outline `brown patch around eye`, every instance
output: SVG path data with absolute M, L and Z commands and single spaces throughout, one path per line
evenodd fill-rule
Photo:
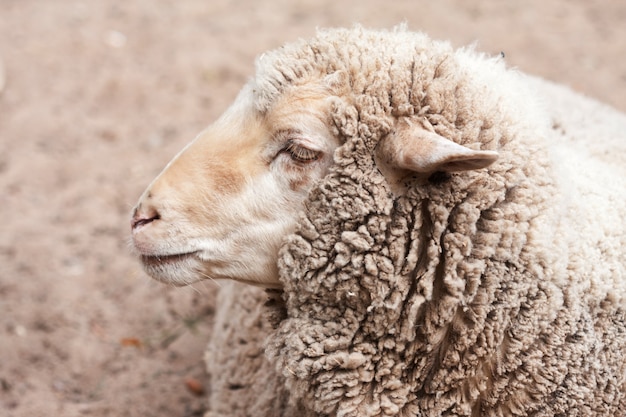
M 309 183 L 309 179 L 305 177 L 300 178 L 294 179 L 289 182 L 290 189 L 293 191 L 299 191 L 305 188 Z

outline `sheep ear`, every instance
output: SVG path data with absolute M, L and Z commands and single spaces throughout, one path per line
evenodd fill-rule
M 383 139 L 379 145 L 379 155 L 381 159 L 394 167 L 409 170 L 420 173 L 449 172 L 475 170 L 487 167 L 497 160 L 498 154 L 494 151 L 484 151 L 467 148 L 426 129 L 421 126 L 407 123 Z

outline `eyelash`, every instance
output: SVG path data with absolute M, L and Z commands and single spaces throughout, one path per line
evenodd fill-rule
M 320 156 L 320 152 L 307 148 L 295 143 L 290 140 L 285 147 L 282 152 L 285 152 L 289 154 L 292 160 L 301 163 L 309 163 L 318 160 Z

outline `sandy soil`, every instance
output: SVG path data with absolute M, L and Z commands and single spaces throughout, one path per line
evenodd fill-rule
M 626 3 L 609 0 L 530 0 L 526 2 L 444 0 L 438 1 L 311 0 L 239 1 L 96 0 L 72 1 L 0 0 L 0 309 L 0 416 L 200 416 L 206 406 L 203 391 L 210 390 L 201 359 L 212 323 L 215 283 L 208 282 L 179 290 L 148 280 L 130 253 L 128 241 L 129 212 L 142 190 L 174 153 L 225 109 L 252 71 L 255 56 L 286 41 L 312 34 L 317 26 L 346 26 L 356 22 L 375 27 L 388 27 L 405 20 L 412 29 L 428 31 L 433 37 L 449 39 L 457 46 L 478 40 L 479 48 L 490 53 L 505 52 L 509 64 L 567 85 L 626 111 Z

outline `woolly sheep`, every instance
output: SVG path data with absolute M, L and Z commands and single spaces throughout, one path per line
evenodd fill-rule
M 506 69 L 502 57 L 491 58 L 404 30 L 374 31 L 357 28 L 320 31 L 314 39 L 299 41 L 260 57 L 255 75 L 225 114 L 178 155 L 146 190 L 132 216 L 133 239 L 147 272 L 160 281 L 182 285 L 204 278 L 228 278 L 220 290 L 215 328 L 206 358 L 212 380 L 209 416 L 615 416 L 626 411 L 625 236 L 626 116 L 556 85 Z

